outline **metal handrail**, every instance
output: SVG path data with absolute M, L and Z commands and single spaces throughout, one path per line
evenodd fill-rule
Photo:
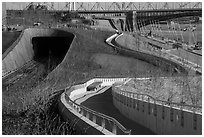
M 181 107 L 189 107 L 202 109 L 202 106 L 191 105 L 178 103 L 166 101 L 162 100 L 156 99 L 153 97 L 147 94 L 137 93 L 135 92 L 125 91 L 121 89 L 119 89 L 121 92 L 131 94 L 142 96 L 142 99 L 145 100 L 144 97 L 145 95 L 147 98 L 146 102 L 147 101 L 150 99 L 152 99 L 154 103 L 159 102 L 161 102 L 161 104 L 165 104 L 171 106 L 172 105 L 176 105 L 176 107 L 180 106 Z M 115 87 L 113 88 L 118 88 L 116 87 Z M 117 90 L 116 92 L 118 92 Z
M 83 109 L 90 113 L 102 118 L 112 122 L 120 129 L 121 129 L 121 131 L 125 134 L 129 135 L 131 134 L 131 130 L 129 130 L 124 127 L 115 119 L 111 117 L 101 113 L 97 112 L 86 107 L 78 104 L 73 101 L 70 99 L 68 94 L 65 94 L 65 96 L 67 103 L 71 104 L 73 108 L 74 105 L 80 108 L 81 109 Z M 72 88 L 70 86 L 70 88 L 68 90 Z M 70 91 L 69 93 L 71 93 Z
M 111 117 L 101 113 L 97 112 L 86 107 L 78 104 L 74 102 L 71 100 L 70 100 L 73 104 L 89 112 L 98 116 L 102 118 L 106 118 L 105 119 L 112 122 L 116 124 L 118 128 L 119 127 L 125 134 L 131 134 L 131 130 L 126 129 L 126 128 L 115 119 Z

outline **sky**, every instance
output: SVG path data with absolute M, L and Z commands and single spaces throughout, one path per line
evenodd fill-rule
M 155 8 L 162 8 L 165 4 L 165 2 L 133 2 L 135 6 L 138 9 L 146 8 L 150 8 L 154 7 Z M 21 10 L 25 9 L 25 7 L 31 2 L 6 2 L 6 9 L 10 9 Z M 187 4 L 188 5 L 184 7 L 191 7 L 195 5 L 197 3 L 195 2 L 176 2 L 168 2 L 168 7 L 171 8 L 177 8 L 181 5 L 183 4 Z M 96 9 L 97 9 L 97 4 L 96 2 L 75 2 L 76 6 L 76 9 L 80 8 L 80 5 L 83 3 L 83 4 L 82 8 L 83 6 L 86 10 L 87 8 L 89 9 L 93 8 L 94 4 Z M 112 6 L 113 2 L 99 2 L 99 8 L 100 8 L 108 9 L 111 5 L 111 8 L 113 9 L 118 7 L 116 5 L 115 3 L 114 6 Z M 54 4 L 54 9 L 59 10 L 65 10 L 65 8 L 66 2 L 53 2 Z M 48 7 L 49 9 L 51 6 L 51 2 L 45 2 L 46 5 L 50 5 Z M 125 2 L 125 7 L 129 5 L 128 4 L 131 2 Z M 122 3 L 123 2 L 117 2 L 121 7 Z M 200 5 L 199 7 L 201 8 L 202 6 Z M 36 3 L 38 2 L 33 2 Z

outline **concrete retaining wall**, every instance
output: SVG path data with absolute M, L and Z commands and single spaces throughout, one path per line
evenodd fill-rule
M 124 115 L 134 121 L 150 129 L 154 132 L 158 134 L 173 135 L 201 135 L 202 133 L 202 114 L 192 112 L 165 105 L 159 104 L 146 100 L 142 97 L 140 97 L 135 94 L 124 91 L 123 91 L 118 88 L 113 87 L 112 90 L 113 98 L 113 102 L 116 108 Z

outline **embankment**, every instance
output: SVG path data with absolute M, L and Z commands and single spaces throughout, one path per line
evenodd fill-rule
M 21 32 L 16 31 L 12 32 L 8 31 L 2 31 L 2 37 L 3 41 L 2 42 L 2 54 L 16 41 L 21 34 Z
M 128 46 L 126 45 L 134 44 L 131 42 L 126 40 L 126 37 L 124 37 L 120 35 L 120 37 L 117 37 L 112 40 L 113 45 L 116 45 L 117 49 L 117 51 L 121 54 L 126 56 L 130 56 L 138 59 L 149 63 L 159 67 L 165 71 L 170 72 L 170 75 L 175 74 L 187 74 L 187 71 L 182 67 L 178 64 L 164 58 L 158 57 L 154 55 L 142 52 L 142 51 L 137 50 L 133 50 Z M 122 43 L 120 42 L 123 41 Z M 126 43 L 123 42 L 125 41 Z

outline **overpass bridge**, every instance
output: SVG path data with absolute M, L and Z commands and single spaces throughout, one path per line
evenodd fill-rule
M 202 3 L 200 2 L 169 2 L 149 2 L 145 3 L 139 2 L 128 2 L 130 3 L 122 2 L 123 3 L 117 2 L 65 2 L 63 7 L 59 8 L 59 5 L 64 3 L 52 3 L 54 2 L 49 3 L 43 2 L 45 3 L 36 3 L 32 2 L 28 4 L 23 8 L 19 8 L 14 10 L 9 7 L 9 2 L 6 6 L 8 18 L 18 18 L 22 18 L 23 22 L 27 22 L 23 19 L 31 16 L 36 18 L 35 20 L 45 20 L 45 22 L 49 22 L 47 18 L 55 18 L 50 21 L 52 25 L 55 19 L 70 17 L 69 16 L 70 13 L 74 13 L 74 15 L 78 15 L 82 17 L 90 17 L 95 18 L 106 19 L 116 26 L 119 26 L 119 30 L 126 31 L 132 31 L 139 30 L 144 26 L 151 24 L 156 21 L 158 22 L 161 21 L 170 20 L 176 18 L 191 16 L 202 16 Z M 30 22 L 31 19 L 26 19 Z M 9 17 L 10 13 L 13 15 Z M 55 6 L 58 5 L 58 7 Z
M 134 10 L 150 10 L 169 9 L 176 9 L 195 8 L 202 8 L 202 2 L 20 2 L 22 3 L 16 2 L 6 2 L 6 9 L 9 10 L 24 10 L 31 9 L 35 7 L 42 7 L 47 9 L 48 10 L 52 10 L 71 11 L 111 11 Z
M 161 14 L 168 13 L 183 12 L 197 11 L 198 12 L 202 11 L 202 8 L 179 8 L 175 9 L 155 9 L 139 10 L 100 10 L 102 11 L 98 10 L 88 10 L 80 11 L 82 10 L 76 11 L 74 11 L 80 14 L 102 14 L 102 15 L 106 14 L 114 16 L 115 14 L 115 16 L 120 15 L 120 16 L 123 15 L 127 14 L 128 12 L 135 11 L 139 14 L 137 15 L 144 16 L 148 16 L 153 15 L 157 14 L 156 15 L 160 13 Z M 65 10 L 64 12 L 66 12 Z
M 189 16 L 202 16 L 202 9 L 200 8 L 185 8 L 179 9 L 179 8 L 177 9 L 162 9 L 138 10 L 102 10 L 104 11 L 93 10 L 77 11 L 78 14 L 82 16 L 92 16 L 93 18 L 110 19 L 115 18 L 119 18 L 124 20 L 125 18 L 131 22 L 132 22 L 133 18 L 136 20 L 138 28 L 142 27 L 139 22 L 143 22 L 143 25 L 147 25 L 151 24 L 151 21 L 161 21 L 168 20 L 173 18 L 177 18 Z M 132 17 L 133 15 L 134 13 L 134 17 Z M 133 26 L 132 24 L 131 26 Z
M 151 24 L 156 21 L 156 22 L 169 20 L 177 18 L 194 16 L 201 17 L 202 17 L 202 9 L 200 8 L 185 8 L 180 9 L 171 9 L 145 10 L 137 10 L 129 11 L 125 10 L 117 11 L 77 11 L 79 15 L 88 16 L 92 15 L 93 18 L 109 20 L 111 24 L 115 24 L 116 26 L 120 26 L 120 29 L 123 31 L 132 31 L 137 30 L 144 26 Z
M 168 12 L 179 12 L 194 11 L 198 10 L 201 11 L 202 9 L 202 3 L 200 2 L 29 2 L 31 3 L 26 2 L 20 3 L 10 2 L 6 2 L 5 10 L 11 10 L 22 11 L 29 10 L 29 11 L 38 9 L 41 10 L 46 11 L 49 13 L 63 13 L 76 12 L 82 15 L 100 15 L 98 14 L 109 16 L 122 16 L 131 11 L 135 11 L 137 12 L 139 17 L 150 15 L 160 14 Z

